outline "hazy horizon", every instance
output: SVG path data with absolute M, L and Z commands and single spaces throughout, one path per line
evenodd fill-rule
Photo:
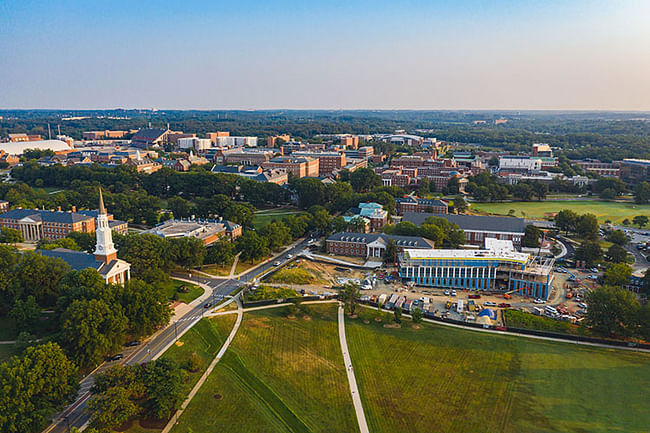
M 98 3 L 75 0 L 63 3 L 53 2 L 6 0 L 0 4 L 0 109 L 80 109 L 241 110 L 414 110 L 521 111 L 650 111 L 650 25 L 650 3 L 642 0 L 524 2 L 497 0 L 488 5 L 476 0 L 452 2 L 415 0 L 398 3 L 366 0 L 315 2 L 244 0 L 236 3 L 202 0 L 157 2 L 151 6 L 125 0 Z

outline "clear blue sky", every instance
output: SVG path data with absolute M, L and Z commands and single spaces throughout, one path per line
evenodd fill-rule
M 172 1 L 104 0 L 0 0 L 0 108 L 197 108 L 201 109 L 256 108 L 391 108 L 414 109 L 597 109 L 650 110 L 650 0 L 554 0 L 360 1 L 184 0 Z

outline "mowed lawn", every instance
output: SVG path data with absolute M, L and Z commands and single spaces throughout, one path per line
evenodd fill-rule
M 288 318 L 288 308 L 277 308 L 244 314 L 244 320 L 228 351 L 180 418 L 179 423 L 172 431 L 176 433 L 196 432 L 211 433 L 230 431 L 251 432 L 358 432 L 339 343 L 336 316 L 336 304 L 303 306 L 307 311 Z
M 509 210 L 514 208 L 516 217 L 523 217 L 534 219 L 543 219 L 564 209 L 570 209 L 580 214 L 591 213 L 597 216 L 600 223 L 610 220 L 614 223 L 621 224 L 624 219 L 628 218 L 631 222 L 635 215 L 646 215 L 650 216 L 650 205 L 638 205 L 631 202 L 616 202 L 581 200 L 572 200 L 564 201 L 558 200 L 556 201 L 530 202 L 481 203 L 472 203 L 470 207 L 473 211 L 499 215 L 508 215 Z
M 650 354 L 575 346 L 570 344 L 495 335 L 425 324 L 421 329 L 412 329 L 407 321 L 401 329 L 388 329 L 372 321 L 368 324 L 346 318 L 347 339 L 369 426 L 372 433 L 413 432 L 513 432 L 650 432 Z
M 281 209 L 276 209 L 260 210 L 255 213 L 253 224 L 256 230 L 270 222 L 274 220 L 281 220 L 285 218 L 290 215 L 301 214 L 305 212 L 298 210 L 294 209 L 280 208 Z

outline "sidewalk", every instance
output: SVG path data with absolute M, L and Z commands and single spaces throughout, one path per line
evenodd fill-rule
M 206 370 L 199 380 L 193 388 L 188 396 L 181 406 L 167 424 L 161 433 L 168 433 L 178 421 L 178 417 L 182 414 L 201 387 L 207 379 L 225 353 L 235 336 L 241 324 L 243 316 L 243 311 L 241 302 L 237 298 L 237 319 L 231 332 L 219 351 Z
M 344 322 L 344 311 L 342 305 L 339 303 L 338 314 L 338 326 L 340 343 L 346 369 L 351 394 L 359 428 L 361 433 L 369 433 L 369 430 L 365 416 L 357 385 L 355 376 L 352 364 L 347 345 Z
M 190 304 L 181 303 L 174 308 L 174 312 L 171 318 L 170 322 L 174 320 L 177 317 L 181 317 L 191 310 L 196 306 L 201 304 L 207 299 L 211 296 L 212 288 L 203 283 L 198 282 L 186 279 L 179 277 L 170 277 L 173 279 L 178 281 L 182 281 L 188 283 L 199 286 L 204 290 L 203 294 L 189 303 Z

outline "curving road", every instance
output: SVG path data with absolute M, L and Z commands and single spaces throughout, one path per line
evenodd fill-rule
M 285 262 L 290 254 L 295 256 L 307 246 L 308 238 L 293 244 L 275 257 L 237 277 L 210 277 L 194 274 L 190 277 L 186 274 L 172 274 L 173 277 L 188 280 L 199 285 L 208 293 L 192 303 L 192 307 L 181 316 L 173 319 L 170 324 L 150 337 L 145 344 L 123 350 L 124 359 L 119 361 L 105 362 L 80 381 L 80 388 L 76 400 L 63 411 L 55 416 L 52 424 L 45 429 L 42 433 L 66 433 L 73 427 L 83 429 L 87 426 L 90 416 L 85 410 L 90 397 L 95 375 L 108 369 L 117 364 L 130 365 L 145 363 L 156 359 L 181 336 L 198 322 L 210 309 L 204 308 L 204 303 L 208 301 L 215 305 L 225 298 L 244 283 L 254 280 L 267 271 L 273 268 L 276 261 Z M 227 302 L 231 302 L 235 299 L 231 298 Z

